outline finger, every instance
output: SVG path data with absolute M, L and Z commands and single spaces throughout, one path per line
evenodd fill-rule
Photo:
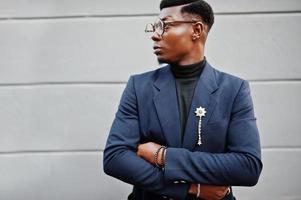
M 231 190 L 229 186 L 226 193 L 226 195 L 227 195 L 231 193 Z
M 226 191 L 222 193 L 219 194 L 219 199 L 223 199 L 225 196 L 229 195 L 231 191 L 230 187 L 228 187 Z

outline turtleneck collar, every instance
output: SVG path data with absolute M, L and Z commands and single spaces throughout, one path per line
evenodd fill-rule
M 206 62 L 206 61 L 205 57 L 203 60 L 197 63 L 192 64 L 188 65 L 182 65 L 174 64 L 170 64 L 171 68 L 171 70 L 175 78 L 188 78 L 197 77 L 201 74 Z

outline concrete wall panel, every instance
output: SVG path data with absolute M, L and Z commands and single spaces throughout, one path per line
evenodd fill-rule
M 88 150 L 103 149 L 108 131 L 111 125 L 124 85 L 119 86 L 113 85 L 101 86 L 90 85 L 71 86 L 41 86 L 33 87 L 29 86 L 7 87 L 0 88 L 0 113 L 1 129 L 0 152 L 28 151 L 61 150 Z
M 137 73 L 157 68 L 156 59 L 152 52 L 152 43 L 144 34 L 145 23 L 152 21 L 153 17 L 131 17 L 129 18 L 109 18 L 48 20 L 34 21 L 30 20 L 12 21 L 0 21 L 0 52 L 1 56 L 0 65 L 0 83 L 5 84 L 43 82 L 125 82 L 130 74 Z M 288 14 L 265 15 L 217 16 L 216 24 L 209 36 L 206 55 L 209 62 L 220 69 L 242 77 L 249 80 L 300 79 L 301 75 L 301 68 L 299 64 L 299 54 L 301 48 L 298 42 L 301 31 L 299 24 L 301 14 Z
M 131 188 L 130 186 L 104 174 L 102 167 L 102 152 L 70 152 L 50 153 L 45 152 L 36 154 L 18 154 L 0 155 L 0 174 L 1 178 L 0 185 L 0 200 L 19 200 L 28 199 L 36 200 L 40 199 L 47 200 L 81 200 L 85 199 L 90 200 L 100 200 L 98 199 L 108 200 L 125 199 Z

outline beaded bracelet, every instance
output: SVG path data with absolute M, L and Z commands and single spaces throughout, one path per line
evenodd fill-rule
M 161 164 L 164 168 L 165 162 L 165 153 L 167 148 L 165 146 L 162 151 L 161 162 Z
M 162 163 L 161 166 L 158 162 L 158 155 L 161 149 L 163 149 L 163 153 L 165 153 L 164 152 L 166 148 L 165 146 L 160 146 L 154 155 L 154 162 L 157 167 L 161 169 L 163 168 L 164 164 L 163 163 L 164 161 L 163 154 L 162 155 L 161 159 Z

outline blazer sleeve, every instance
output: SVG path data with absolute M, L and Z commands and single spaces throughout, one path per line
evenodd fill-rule
M 178 148 L 168 148 L 166 152 L 166 164 L 164 177 L 167 182 L 178 182 L 180 180 L 193 183 L 238 186 L 252 186 L 257 183 L 262 169 L 261 154 L 259 135 L 254 114 L 253 104 L 251 98 L 249 85 L 247 81 L 243 81 L 234 101 L 232 109 L 230 123 L 228 127 L 227 138 L 227 153 L 222 153 L 192 152 L 186 149 Z
M 188 184 L 184 184 L 182 185 L 170 183 L 170 184 L 165 183 L 163 172 L 138 156 L 137 157 L 136 150 L 137 146 L 140 140 L 139 121 L 137 106 L 137 101 L 134 86 L 134 78 L 131 76 L 121 98 L 120 104 L 114 120 L 109 134 L 104 152 L 103 166 L 105 173 L 116 178 L 133 185 L 158 194 L 168 196 L 179 199 L 185 199 L 188 191 Z

